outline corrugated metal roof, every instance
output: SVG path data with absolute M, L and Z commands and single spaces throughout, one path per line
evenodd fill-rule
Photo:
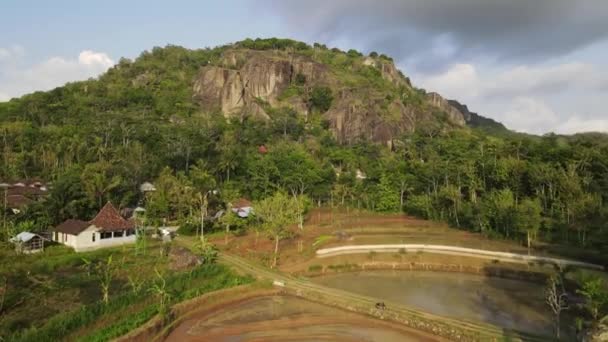
M 11 239 L 12 242 L 27 242 L 39 235 L 33 233 L 27 232 L 21 232 Z

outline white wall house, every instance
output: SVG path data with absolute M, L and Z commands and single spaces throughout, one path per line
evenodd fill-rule
M 72 247 L 78 252 L 93 250 L 101 248 L 121 245 L 125 244 L 134 243 L 136 239 L 134 223 L 123 218 L 109 201 L 91 221 L 85 221 L 73 219 L 69 219 L 64 222 L 55 228 L 52 234 L 53 241 Z

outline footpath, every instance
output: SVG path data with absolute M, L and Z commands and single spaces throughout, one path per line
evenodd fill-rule
M 561 267 L 570 266 L 599 270 L 604 270 L 604 266 L 595 264 L 572 260 L 549 257 L 520 254 L 459 247 L 440 245 L 412 244 L 385 244 L 381 245 L 359 245 L 343 246 L 316 250 L 316 255 L 321 258 L 328 257 L 351 254 L 361 254 L 373 252 L 378 253 L 399 253 L 400 251 L 409 252 L 424 252 L 449 255 L 466 256 L 487 259 L 518 263 L 528 263 L 532 262 L 542 264 L 554 264 Z

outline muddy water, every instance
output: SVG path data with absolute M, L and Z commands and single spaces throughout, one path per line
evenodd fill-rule
M 287 296 L 274 296 L 257 298 L 210 313 L 205 313 L 184 322 L 169 335 L 166 341 L 204 341 L 223 342 L 292 341 L 388 341 L 439 341 L 439 339 L 396 325 L 296 298 Z
M 543 285 L 515 280 L 456 273 L 392 271 L 366 271 L 355 273 L 343 273 L 314 278 L 315 282 L 326 286 L 345 290 L 360 294 L 383 299 L 388 307 L 392 302 L 413 307 L 438 315 L 473 321 L 490 323 L 505 328 L 552 336 L 553 332 L 550 310 L 545 303 Z M 565 322 L 564 333 L 571 334 L 569 324 Z

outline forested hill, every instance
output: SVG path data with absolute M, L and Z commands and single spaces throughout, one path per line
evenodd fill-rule
M 511 133 L 500 124 L 468 111 L 467 107 L 416 87 L 395 67 L 390 57 L 374 53 L 364 56 L 355 50 L 343 51 L 286 39 L 248 40 L 212 49 L 189 50 L 173 45 L 144 52 L 134 61 L 124 59 L 97 79 L 71 83 L 47 92 L 38 92 L 0 104 L 0 127 L 2 150 L 0 180 L 37 177 L 53 182 L 52 194 L 43 204 L 37 203 L 13 220 L 45 227 L 69 217 L 87 218 L 108 199 L 122 207 L 135 205 L 141 200 L 138 185 L 145 181 L 154 181 L 159 190 L 148 204 L 150 216 L 184 219 L 190 210 L 191 193 L 219 187 L 223 196 L 242 196 L 258 200 L 278 190 L 303 193 L 315 203 L 357 206 L 379 211 L 402 211 L 429 218 L 448 221 L 455 226 L 504 237 L 565 241 L 600 251 L 608 240 L 608 138 L 599 134 L 536 137 Z M 221 195 L 214 205 L 221 206 L 224 199 Z

